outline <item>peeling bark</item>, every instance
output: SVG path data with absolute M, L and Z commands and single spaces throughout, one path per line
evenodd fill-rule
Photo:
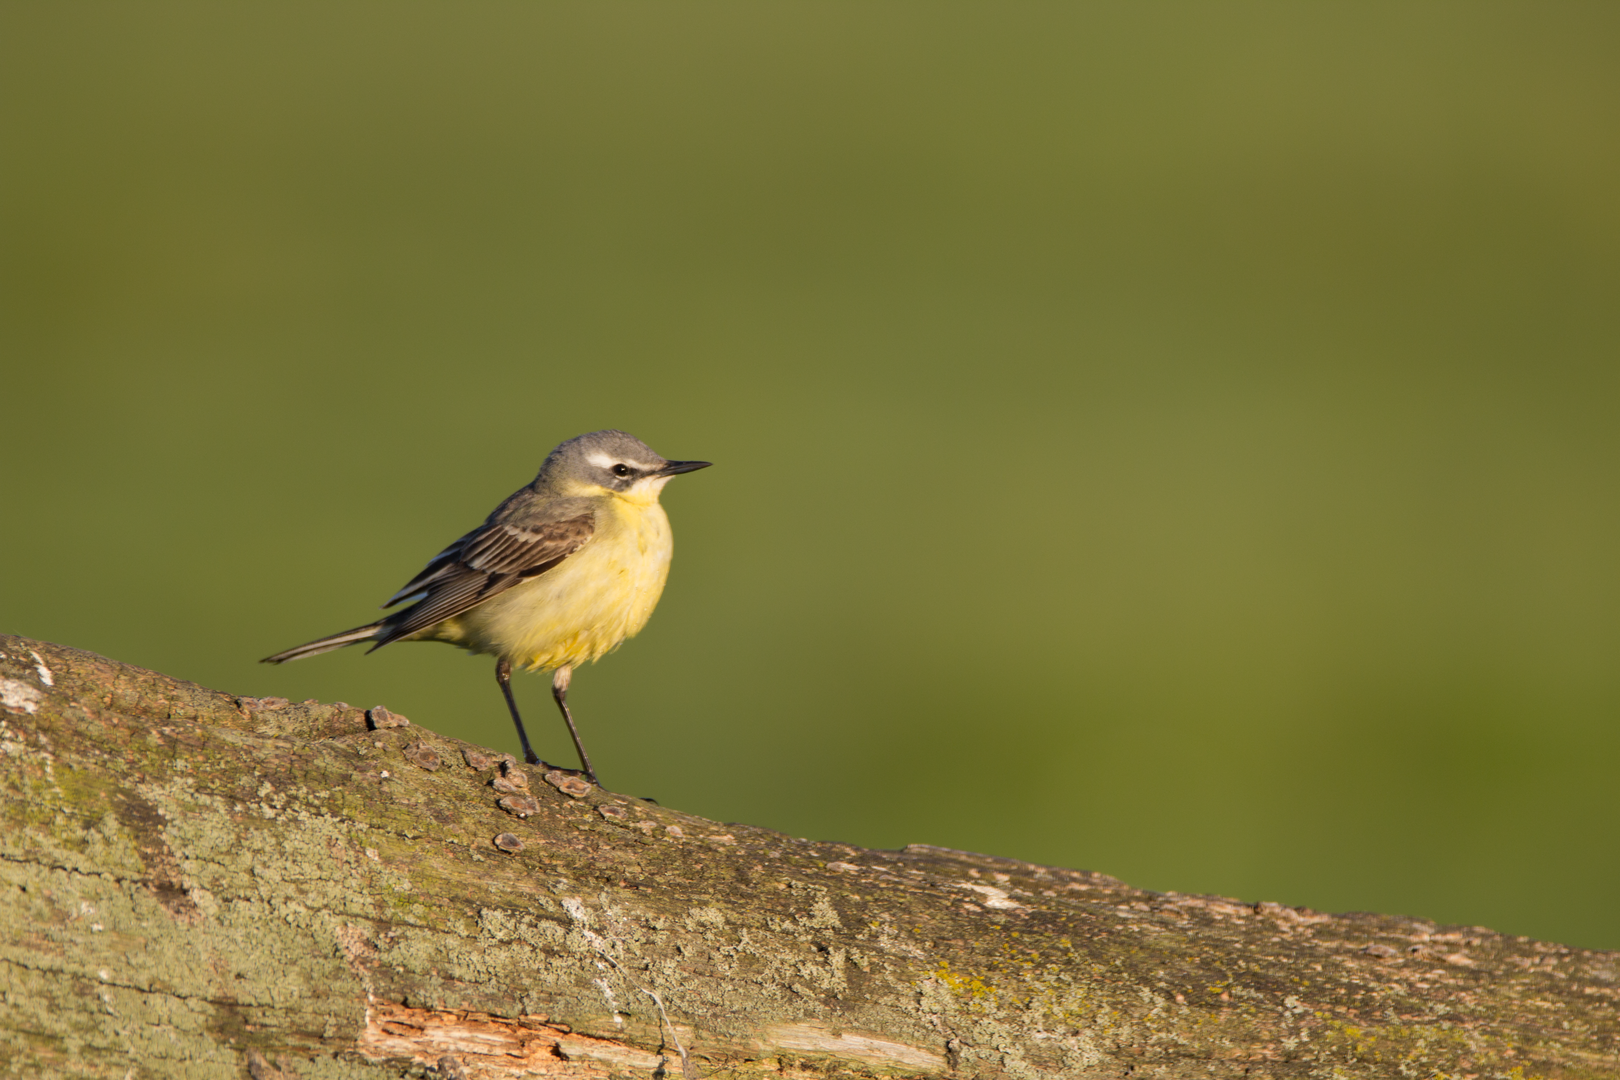
M 708 821 L 584 785 L 409 725 L 381 710 L 230 696 L 57 645 L 0 636 L 0 1077 L 138 1078 L 667 1077 L 1611 1077 L 1620 1076 L 1620 956 L 1395 916 L 1345 915 L 1133 889 L 1105 876 L 923 846 L 877 852 Z

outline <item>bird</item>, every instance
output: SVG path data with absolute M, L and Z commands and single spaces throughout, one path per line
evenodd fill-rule
M 619 430 L 602 430 L 568 439 L 550 452 L 533 481 L 504 500 L 483 523 L 445 548 L 381 607 L 410 604 L 378 620 L 265 657 L 263 663 L 278 664 L 369 642 L 369 652 L 398 641 L 439 641 L 496 658 L 496 677 L 515 725 L 526 763 L 546 766 L 532 748 L 509 683 L 514 666 L 552 674 L 552 693 L 573 741 L 585 779 L 600 786 L 566 700 L 574 668 L 607 654 L 644 628 L 665 586 L 673 549 L 671 528 L 658 497 L 672 477 L 710 467 L 710 461 L 666 460 L 637 438 Z

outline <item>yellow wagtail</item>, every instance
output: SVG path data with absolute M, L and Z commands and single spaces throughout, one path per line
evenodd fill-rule
M 497 658 L 496 675 L 517 730 L 527 763 L 544 764 L 531 747 L 509 685 L 513 663 L 553 673 L 553 696 L 570 730 L 586 779 L 598 783 L 565 699 L 574 667 L 610 652 L 645 626 L 664 588 L 672 552 L 672 534 L 658 495 L 672 476 L 708 467 L 709 461 L 667 461 L 637 439 L 617 430 L 586 434 L 560 444 L 547 457 L 534 481 L 502 502 L 479 527 L 451 544 L 382 606 L 416 602 L 376 622 L 304 644 L 266 658 L 263 663 L 280 663 L 370 641 L 373 649 L 401 640 L 442 641 Z

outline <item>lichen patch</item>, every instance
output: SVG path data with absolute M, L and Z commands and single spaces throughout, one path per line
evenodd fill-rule
M 18 680 L 10 679 L 0 679 L 0 706 L 13 712 L 34 715 L 37 711 L 43 695 L 40 690 Z

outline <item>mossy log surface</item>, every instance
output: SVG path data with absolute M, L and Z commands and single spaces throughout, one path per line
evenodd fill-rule
M 0 1076 L 137 1078 L 638 1077 L 1620 1077 L 1620 956 L 1396 916 L 1344 915 L 1134 889 L 1103 875 L 927 847 L 878 852 L 708 821 L 499 760 L 501 756 L 359 708 L 231 696 L 69 648 L 0 636 Z

